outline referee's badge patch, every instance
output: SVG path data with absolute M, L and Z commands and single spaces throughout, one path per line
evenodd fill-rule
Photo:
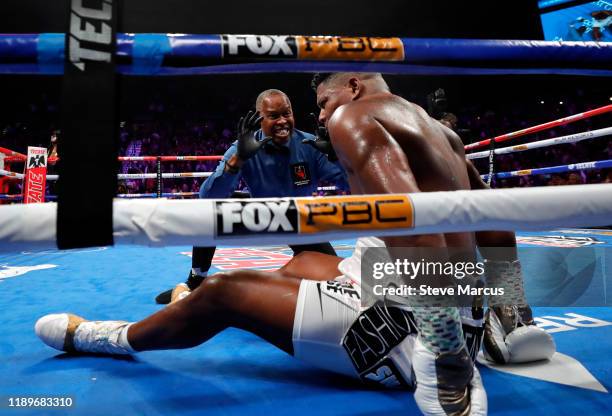
M 299 186 L 307 185 L 311 182 L 311 178 L 309 170 L 307 164 L 301 163 L 296 164 L 292 165 L 292 174 L 294 185 Z

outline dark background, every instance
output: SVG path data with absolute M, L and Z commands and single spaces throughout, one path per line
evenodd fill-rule
M 299 34 L 303 35 L 324 34 L 417 37 L 460 38 L 543 39 L 536 0 L 506 1 L 481 0 L 459 1 L 440 0 L 436 1 L 387 0 L 383 2 L 358 0 L 276 0 L 258 1 L 236 0 L 209 1 L 199 0 L 122 0 L 122 23 L 119 31 L 126 32 L 237 34 L 242 33 L 265 34 Z M 124 77 L 121 81 L 122 93 L 122 111 L 127 118 L 133 110 L 138 111 L 140 101 L 145 102 L 157 94 L 178 94 L 186 103 L 196 97 L 194 105 L 216 102 L 226 94 L 239 94 L 246 100 L 254 99 L 260 89 L 272 87 L 284 89 L 294 98 L 296 107 L 310 105 L 310 101 L 298 99 L 310 94 L 304 94 L 310 75 L 268 75 L 187 77 L 167 79 L 135 78 Z M 65 32 L 68 0 L 2 0 L 0 4 L 0 33 L 22 33 Z M 3 93 L 18 100 L 41 91 L 47 93 L 45 100 L 55 101 L 60 89 L 61 78 L 18 76 L 8 76 L 0 79 L 4 85 Z M 433 86 L 464 87 L 468 84 L 468 90 L 479 89 L 480 82 L 472 87 L 473 78 L 464 78 L 457 81 L 448 76 L 446 81 L 439 77 L 389 77 L 393 87 L 402 88 L 403 94 L 419 97 Z M 1 108 L 5 116 L 24 110 L 16 101 L 2 100 Z M 100 0 L 83 0 L 83 4 L 99 4 Z M 508 92 L 517 91 L 513 85 Z
M 518 1 L 422 1 L 392 0 L 381 2 L 358 0 L 277 0 L 255 1 L 224 0 L 219 2 L 198 0 L 123 0 L 121 32 L 196 33 L 313 34 L 372 35 L 378 36 L 525 39 L 542 39 L 536 0 Z M 123 77 L 121 81 L 121 118 L 127 118 L 140 111 L 152 100 L 170 96 L 172 100 L 179 100 L 188 108 L 199 107 L 206 112 L 209 107 L 222 106 L 226 95 L 239 95 L 247 102 L 252 101 L 262 89 L 274 87 L 286 90 L 293 99 L 298 115 L 315 110 L 310 92 L 305 92 L 311 75 L 283 74 L 242 76 L 231 75 L 171 78 L 145 78 Z M 65 32 L 68 0 L 2 0 L 0 4 L 0 33 L 22 33 Z M 32 102 L 55 105 L 59 100 L 61 77 L 3 76 L 0 80 L 4 98 L 0 103 L 0 121 L 8 122 L 32 116 Z M 472 96 L 477 90 L 500 91 L 503 85 L 508 93 L 516 95 L 516 86 L 504 83 L 494 87 L 481 88 L 484 82 L 466 78 L 414 77 L 389 77 L 390 84 L 399 93 L 417 101 L 423 100 L 430 89 L 441 86 L 449 89 L 450 99 L 458 103 L 466 88 Z M 99 0 L 84 0 L 84 4 L 98 4 Z M 54 118 L 54 114 L 43 114 L 42 118 Z M 54 120 L 37 120 L 39 124 Z
M 388 0 L 383 2 L 356 0 L 289 0 L 248 1 L 224 0 L 217 2 L 198 0 L 124 0 L 121 32 L 293 34 L 329 34 L 448 38 L 539 39 L 543 37 L 536 0 L 505 1 L 483 0 L 426 1 Z M 557 76 L 385 76 L 394 92 L 425 107 L 427 94 L 440 87 L 447 91 L 448 110 L 460 116 L 460 127 L 473 129 L 461 137 L 468 142 L 507 132 L 608 104 L 612 89 L 607 78 Z M 237 117 L 251 108 L 258 93 L 267 88 L 278 88 L 287 92 L 293 102 L 298 128 L 311 130 L 305 115 L 316 110 L 314 96 L 309 86 L 310 74 L 254 74 L 177 77 L 121 77 L 121 120 L 129 121 L 162 118 L 168 122 L 202 122 L 214 120 L 219 128 L 234 126 Z M 62 77 L 1 76 L 0 127 L 11 125 L 13 141 L 7 143 L 21 151 L 28 145 L 47 145 L 51 128 L 60 127 L 58 105 Z M 67 0 L 2 0 L 0 4 L 0 33 L 65 32 Z M 158 114 L 150 110 L 152 105 L 163 104 L 164 112 Z M 593 119 L 596 124 L 604 122 L 600 117 Z M 0 146 L 5 137 L 0 130 Z M 590 127 L 579 123 L 577 129 Z
M 521 39 L 542 39 L 536 0 L 428 0 L 387 0 L 383 2 L 370 0 L 269 0 L 263 1 L 229 0 L 212 1 L 200 0 L 123 0 L 122 32 L 166 32 L 214 34 L 222 33 L 286 34 L 312 35 L 316 34 L 424 37 L 447 37 Z M 66 0 L 2 0 L 0 4 L 0 33 L 65 32 Z M 97 0 L 84 0 L 83 4 L 95 4 Z
M 380 2 L 369 0 L 277 0 L 257 1 L 235 0 L 210 1 L 198 0 L 123 0 L 121 32 L 192 33 L 308 34 L 323 34 L 459 38 L 543 39 L 536 0 L 507 1 L 477 0 L 464 1 L 454 0 L 425 1 L 391 0 Z M 263 89 L 272 87 L 286 90 L 293 99 L 298 114 L 315 110 L 313 97 L 308 90 L 310 75 L 285 74 L 237 76 L 231 75 L 196 77 L 154 78 L 122 77 L 121 82 L 121 118 L 128 118 L 157 97 L 177 97 L 187 108 L 200 107 L 202 111 L 223 107 L 224 97 L 229 94 L 250 102 Z M 492 77 L 405 77 L 388 77 L 394 91 L 423 104 L 426 94 L 439 86 L 448 88 L 449 100 L 458 106 L 463 99 L 482 100 L 480 90 L 489 98 L 523 95 L 522 81 L 510 82 Z M 65 32 L 68 0 L 2 0 L 0 4 L 0 33 L 22 33 Z M 0 81 L 5 99 L 0 101 L 0 121 L 26 117 L 31 111 L 31 100 L 57 103 L 61 86 L 61 77 L 3 76 Z M 533 86 L 538 90 L 547 88 L 543 79 L 534 79 Z M 99 4 L 100 0 L 84 0 L 84 4 Z

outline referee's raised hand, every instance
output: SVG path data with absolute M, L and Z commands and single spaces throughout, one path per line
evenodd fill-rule
M 273 139 L 270 137 L 266 137 L 259 141 L 255 136 L 255 132 L 260 128 L 260 124 L 263 117 L 258 115 L 258 113 L 250 110 L 245 117 L 240 118 L 237 129 L 237 157 L 242 161 L 246 161 L 252 157 L 268 142 Z

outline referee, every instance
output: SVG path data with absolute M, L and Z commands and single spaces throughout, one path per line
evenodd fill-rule
M 321 152 L 315 141 L 317 137 L 294 128 L 295 123 L 291 103 L 287 95 L 282 91 L 275 89 L 269 89 L 260 93 L 256 101 L 256 113 L 249 112 L 239 123 L 236 141 L 229 148 L 213 174 L 200 187 L 200 198 L 223 198 L 240 196 L 233 193 L 241 178 L 245 181 L 252 197 L 287 197 L 310 196 L 315 192 L 320 181 L 334 182 L 339 188 L 348 189 L 345 173 L 332 153 L 328 155 Z M 166 304 L 178 297 L 182 297 L 199 286 L 206 276 L 211 265 L 216 247 L 193 247 L 192 267 L 186 282 L 178 285 L 173 292 L 172 288 L 156 296 L 156 303 Z M 305 251 L 314 251 L 326 254 L 337 255 L 329 242 L 305 245 L 289 245 L 295 255 Z M 317 128 L 317 134 L 323 134 L 321 130 Z

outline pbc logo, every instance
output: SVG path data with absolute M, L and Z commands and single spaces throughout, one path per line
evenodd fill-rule
M 300 233 L 315 233 L 343 229 L 348 230 L 365 229 L 369 230 L 395 228 L 413 228 L 413 210 L 412 203 L 406 195 L 380 195 L 378 196 L 362 196 L 330 197 L 320 200 L 313 198 L 300 198 L 296 200 L 300 216 Z
M 28 164 L 28 168 L 34 168 L 45 167 L 46 165 L 46 159 L 45 155 L 35 155 L 30 157 Z
M 279 201 L 264 201 L 260 202 L 254 201 L 245 202 L 239 201 L 218 201 L 215 203 L 216 219 L 216 236 L 243 235 L 257 233 L 271 233 L 275 234 L 290 233 L 297 233 L 298 227 L 298 215 L 296 207 L 292 200 L 281 200 Z
M 299 50 L 298 54 L 301 59 L 347 60 L 386 61 L 400 61 L 404 59 L 404 47 L 400 38 L 356 37 L 324 36 L 299 36 L 297 39 Z
M 289 57 L 293 58 L 297 57 L 297 47 L 295 38 L 292 36 L 269 36 L 247 35 L 222 35 L 223 57 L 259 57 L 263 56 L 278 57 Z

